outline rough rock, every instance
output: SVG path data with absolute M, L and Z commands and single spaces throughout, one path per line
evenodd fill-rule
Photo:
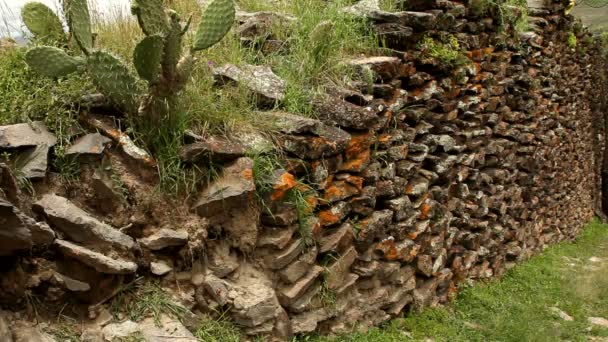
M 296 21 L 296 18 L 279 12 L 262 11 L 251 13 L 243 12 L 237 12 L 237 19 L 240 23 L 237 29 L 237 33 L 243 40 L 252 41 L 261 38 L 274 38 L 273 29 L 280 25 L 288 25 Z
M 172 271 L 173 268 L 164 261 L 152 261 L 150 265 L 150 270 L 153 274 L 158 276 L 162 276 Z
M 92 133 L 81 137 L 74 142 L 66 151 L 66 155 L 101 155 L 104 151 L 106 147 L 112 140 L 98 133 Z
M 177 247 L 185 245 L 188 241 L 188 232 L 181 230 L 175 230 L 164 228 L 157 231 L 151 235 L 145 238 L 139 239 L 139 243 L 143 246 L 151 250 L 155 251 L 170 247 Z
M 556 307 L 550 307 L 549 309 L 551 312 L 553 314 L 565 321 L 572 321 L 575 319 L 562 310 Z
M 79 243 L 86 245 L 90 244 L 94 245 L 98 244 L 109 245 L 125 249 L 131 249 L 134 245 L 133 239 L 129 236 L 96 219 L 86 212 L 75 205 L 67 199 L 53 194 L 47 194 L 34 204 L 34 209 L 45 216 L 54 228 L 60 231 L 72 240 Z
M 271 269 L 275 270 L 280 269 L 284 267 L 294 260 L 304 249 L 305 245 L 301 238 L 293 241 L 290 245 L 283 249 L 270 254 L 266 251 L 259 251 L 263 256 L 263 262 L 265 266 Z
M 36 121 L 29 124 L 25 123 L 6 126 L 0 126 L 0 148 L 17 148 L 43 146 L 50 147 L 54 146 L 57 142 L 57 138 L 53 134 L 49 132 L 45 124 L 40 121 Z
M 230 250 L 230 245 L 227 243 L 219 241 L 208 242 L 208 261 L 207 265 L 212 272 L 218 277 L 222 278 L 227 276 L 237 269 L 239 266 L 238 258 L 236 254 Z
M 325 96 L 314 101 L 313 104 L 315 111 L 322 122 L 329 125 L 335 125 L 340 127 L 356 129 L 365 129 L 375 124 L 378 119 L 378 115 L 385 108 L 381 105 L 373 104 L 364 107 L 356 105 L 334 96 Z
M 588 322 L 592 325 L 603 328 L 608 328 L 608 319 L 601 317 L 588 317 Z
M 297 228 L 297 225 L 293 225 L 289 227 L 264 227 L 263 232 L 260 236 L 258 240 L 257 247 L 272 247 L 278 249 L 282 249 L 286 247 L 292 239 L 293 235 Z
M 11 255 L 14 251 L 31 248 L 33 245 L 31 233 L 30 231 L 17 214 L 13 205 L 0 199 L 0 256 Z
M 9 325 L 9 323 L 6 316 L 4 312 L 0 311 L 0 341 L 11 342 L 13 342 L 12 334 Z
M 6 199 L 10 202 L 18 205 L 20 200 L 19 201 L 20 190 L 16 180 L 10 167 L 4 163 L 0 163 L 0 199 Z
M 177 340 L 185 342 L 197 342 L 198 340 L 194 336 L 181 322 L 166 315 L 162 315 L 160 318 L 160 324 L 156 323 L 154 318 L 146 318 L 138 324 L 138 328 L 146 342 L 173 342 Z
M 341 225 L 338 229 L 325 236 L 321 238 L 320 243 L 320 253 L 326 253 L 332 251 L 338 251 L 343 249 L 351 243 L 354 238 L 353 229 L 352 225 L 346 223 Z
M 267 66 L 244 65 L 240 67 L 230 64 L 225 65 L 214 69 L 213 73 L 216 80 L 222 83 L 231 82 L 235 82 L 243 85 L 259 97 L 259 101 L 262 105 L 271 106 L 283 100 L 285 93 L 286 82 L 280 78 Z
M 135 144 L 129 135 L 106 123 L 98 119 L 91 117 L 86 117 L 85 119 L 88 124 L 94 128 L 98 129 L 113 140 L 120 145 L 125 154 L 132 159 L 142 165 L 152 168 L 156 168 L 156 163 L 149 153 Z
M 204 217 L 209 217 L 219 215 L 232 208 L 236 208 L 242 205 L 248 205 L 246 201 L 253 196 L 255 189 L 255 185 L 253 181 L 253 161 L 249 158 L 239 158 L 223 170 L 222 176 L 217 180 L 204 189 L 194 207 L 198 214 Z
M 53 242 L 55 238 L 55 234 L 45 222 L 37 222 L 32 218 L 24 214 L 16 207 L 4 200 L 0 199 L 0 238 L 0 255 L 9 255 L 13 251 L 30 248 L 34 246 L 47 245 Z
M 18 161 L 22 166 L 20 170 L 24 177 L 30 179 L 40 179 L 45 177 L 46 175 L 48 164 L 49 147 L 46 145 L 40 145 L 29 149 L 19 154 Z
M 319 322 L 327 319 L 332 316 L 324 309 L 318 309 L 320 310 L 311 311 L 307 312 L 297 315 L 292 318 L 292 322 L 293 330 L 295 334 L 303 334 L 312 333 L 316 331 Z
M 121 338 L 126 338 L 141 331 L 137 323 L 129 320 L 123 322 L 119 323 L 112 323 L 105 326 L 102 330 L 103 336 L 105 341 L 110 342 L 114 341 Z
M 305 294 L 308 289 L 312 286 L 319 276 L 323 273 L 324 269 L 319 266 L 313 266 L 308 272 L 305 276 L 295 283 L 290 285 L 284 285 L 278 288 L 278 296 L 280 301 L 283 306 L 288 306 L 293 303 L 298 299 Z
M 67 256 L 75 259 L 93 268 L 99 272 L 109 274 L 128 274 L 135 273 L 137 269 L 137 265 L 133 262 L 125 260 L 112 258 L 64 240 L 55 240 L 55 244 L 62 253 Z
M 212 161 L 221 163 L 231 161 L 245 155 L 245 150 L 244 146 L 237 142 L 230 140 L 225 137 L 215 136 L 211 136 L 192 144 L 186 145 L 181 148 L 179 153 L 182 160 L 188 162 L 197 163 L 195 162 L 203 161 L 207 158 Z
M 85 292 L 90 290 L 91 288 L 90 284 L 74 279 L 60 273 L 56 273 L 61 279 L 68 290 L 76 292 Z
M 378 77 L 382 80 L 389 80 L 405 75 L 404 69 L 405 67 L 401 59 L 397 57 L 381 56 L 375 56 L 371 57 L 364 57 L 350 60 L 345 63 L 354 68 L 360 73 L 363 73 L 368 70 L 373 72 Z
M 13 341 L 16 342 L 56 342 L 56 340 L 49 335 L 41 331 L 38 327 L 29 325 L 23 322 L 18 322 L 12 325 Z
M 238 286 L 235 290 L 238 294 L 233 303 L 233 307 L 231 311 L 234 319 L 237 323 L 247 327 L 255 327 L 276 317 L 277 313 L 280 308 L 279 302 L 276 297 L 275 292 L 272 288 L 254 279 L 248 281 L 240 280 L 240 282 L 249 284 L 242 286 Z
M 351 247 L 338 258 L 328 269 L 328 275 L 326 279 L 326 283 L 328 288 L 333 290 L 338 288 L 343 285 L 344 282 L 349 273 L 351 265 L 352 265 L 358 255 L 358 254 L 354 247 Z
M 338 128 L 327 125 L 318 120 L 303 117 L 288 113 L 280 112 L 276 112 L 267 114 L 269 120 L 272 120 L 283 135 L 279 140 L 282 148 L 300 158 L 307 159 L 318 159 L 335 155 L 344 151 L 350 139 L 350 135 L 346 132 Z

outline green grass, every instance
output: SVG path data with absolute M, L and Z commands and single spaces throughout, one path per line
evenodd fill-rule
M 221 313 L 219 318 L 213 319 L 209 317 L 205 318 L 194 333 L 195 337 L 201 341 L 210 342 L 240 342 L 242 335 L 240 329 L 225 316 L 225 313 Z
M 608 336 L 608 330 L 595 329 L 588 331 L 587 318 L 591 316 L 608 317 L 608 238 L 608 226 L 593 221 L 581 234 L 575 243 L 564 242 L 549 248 L 541 255 L 533 258 L 509 271 L 502 280 L 495 280 L 465 288 L 450 306 L 428 309 L 420 313 L 409 314 L 404 318 L 394 320 L 384 327 L 373 329 L 366 333 L 355 333 L 334 338 L 305 338 L 304 341 L 404 341 L 410 336 L 415 340 L 430 338 L 439 341 L 555 341 L 563 340 L 586 341 L 588 336 Z M 554 316 L 548 309 L 554 305 L 575 318 L 573 322 L 566 322 Z M 604 262 L 595 264 L 587 260 L 593 256 L 604 258 Z
M 181 319 L 188 310 L 181 306 L 171 299 L 170 295 L 161 288 L 158 284 L 151 282 L 140 283 L 140 278 L 125 287 L 126 288 L 111 300 L 110 305 L 110 310 L 114 317 L 118 317 L 123 316 L 130 320 L 137 322 L 146 317 L 152 317 L 158 325 L 162 314 L 166 314 L 178 319 Z

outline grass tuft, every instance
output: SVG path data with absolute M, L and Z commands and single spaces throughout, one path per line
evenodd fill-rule
M 153 317 L 157 325 L 160 323 L 161 314 L 166 314 L 178 319 L 180 319 L 186 314 L 187 309 L 179 305 L 156 283 L 151 282 L 139 283 L 140 278 L 130 284 L 111 301 L 110 306 L 110 310 L 115 317 L 125 316 L 128 319 L 136 322 L 146 317 Z
M 241 339 L 241 330 L 222 313 L 219 318 L 213 319 L 209 317 L 203 320 L 199 327 L 194 334 L 197 339 L 208 342 L 239 342 Z

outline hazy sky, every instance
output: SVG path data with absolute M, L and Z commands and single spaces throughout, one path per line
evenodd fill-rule
M 4 34 L 8 31 L 12 36 L 21 35 L 23 29 L 19 14 L 22 6 L 32 0 L 0 0 L 0 33 Z M 90 8 L 96 8 L 102 13 L 107 10 L 118 6 L 128 8 L 130 3 L 130 0 L 96 0 L 94 1 L 88 0 L 95 5 Z M 59 0 L 36 0 L 37 2 L 41 2 L 49 6 L 54 10 L 60 8 L 59 4 Z

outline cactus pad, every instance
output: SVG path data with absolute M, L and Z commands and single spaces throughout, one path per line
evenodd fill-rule
M 53 41 L 60 41 L 65 40 L 65 34 L 60 20 L 52 10 L 44 4 L 36 2 L 30 2 L 23 7 L 21 11 L 22 20 L 31 33 L 36 37 L 44 40 Z
M 86 53 L 93 48 L 93 37 L 91 27 L 91 21 L 88 7 L 87 0 L 69 0 L 64 3 L 64 9 L 66 12 L 67 21 L 73 36 L 82 50 Z
M 133 55 L 133 63 L 140 77 L 150 82 L 157 80 L 160 74 L 161 62 L 163 55 L 164 40 L 162 36 L 158 35 L 150 35 L 141 40 L 135 48 Z
M 39 74 L 49 77 L 59 77 L 67 75 L 76 71 L 78 67 L 84 64 L 83 59 L 73 57 L 68 55 L 61 49 L 48 46 L 40 46 L 28 50 L 25 56 L 25 60 L 29 67 Z
M 235 9 L 233 0 L 212 0 L 204 11 L 196 33 L 194 39 L 193 50 L 197 51 L 207 49 L 221 40 L 230 29 L 233 24 L 235 17 Z
M 89 56 L 87 65 L 89 73 L 98 90 L 107 96 L 111 102 L 128 112 L 135 112 L 137 109 L 136 101 L 140 96 L 140 86 L 137 81 L 128 68 L 121 60 L 106 52 L 100 51 L 94 51 Z
M 182 52 L 182 38 L 183 36 L 182 31 L 183 29 L 180 23 L 180 19 L 178 15 L 175 11 L 169 11 L 170 20 L 170 28 L 166 36 L 165 41 L 164 53 L 162 65 L 165 78 L 172 80 L 176 77 L 176 67 Z
M 137 16 L 139 25 L 146 35 L 161 34 L 167 31 L 169 25 L 166 14 L 163 7 L 163 0 L 133 0 L 131 8 L 132 13 Z

